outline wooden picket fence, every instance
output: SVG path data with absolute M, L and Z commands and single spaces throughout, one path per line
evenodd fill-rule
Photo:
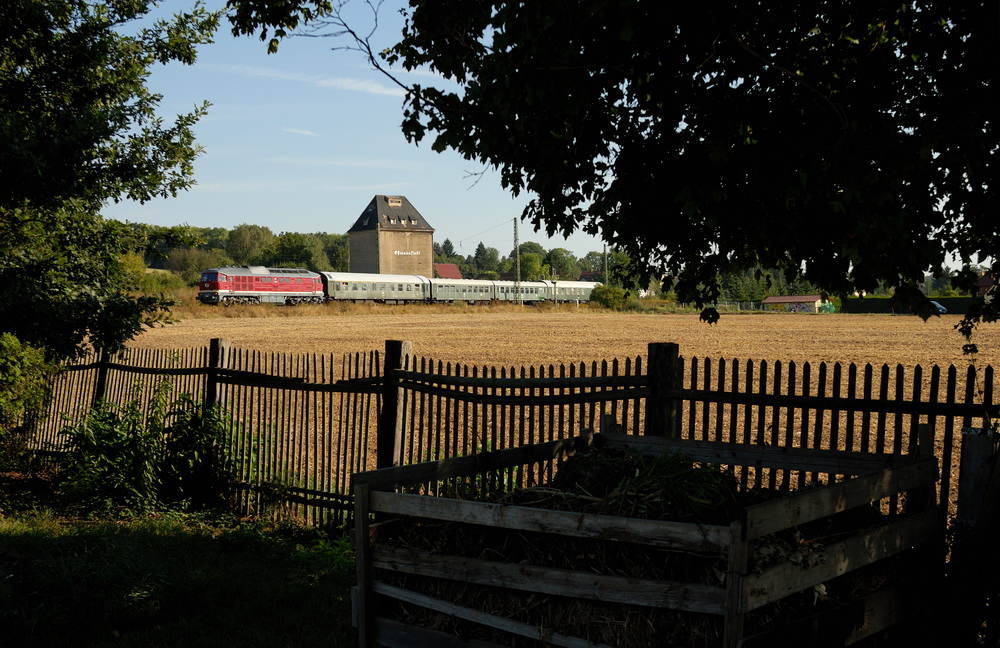
M 214 340 L 210 347 L 171 352 L 132 349 L 112 358 L 88 358 L 69 365 L 54 383 L 50 412 L 35 423 L 32 443 L 37 450 L 64 452 L 60 431 L 66 420 L 78 420 L 100 398 L 116 403 L 146 399 L 165 380 L 174 395 L 186 393 L 208 405 L 221 404 L 232 422 L 229 452 L 242 512 L 288 514 L 316 523 L 343 519 L 350 511 L 350 476 L 356 472 L 575 437 L 588 431 L 645 434 L 736 444 L 897 453 L 913 448 L 919 423 L 933 425 L 942 471 L 939 493 L 954 515 L 957 505 L 959 461 L 963 432 L 975 434 L 1000 418 L 993 367 L 917 367 L 794 363 L 684 358 L 675 344 L 651 344 L 646 356 L 597 362 L 521 367 L 468 366 L 443 363 L 415 355 L 409 342 L 387 342 L 385 350 L 345 354 L 280 354 L 232 348 L 225 341 Z M 741 481 L 792 490 L 821 476 L 793 470 L 758 471 L 748 468 L 739 477 Z M 517 479 L 525 484 L 545 479 L 545 474 L 524 472 Z

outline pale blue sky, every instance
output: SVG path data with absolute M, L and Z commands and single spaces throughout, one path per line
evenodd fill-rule
M 176 198 L 108 206 L 103 213 L 110 218 L 152 224 L 231 228 L 242 223 L 265 225 L 274 231 L 346 233 L 375 194 L 404 194 L 435 229 L 435 241 L 451 240 L 460 254 L 472 254 L 480 241 L 506 255 L 513 247 L 513 218 L 519 215 L 528 197 L 513 198 L 500 187 L 498 174 L 488 172 L 477 181 L 472 175 L 484 171 L 482 165 L 466 161 L 454 152 L 434 153 L 427 140 L 418 147 L 405 141 L 400 129 L 403 95 L 388 79 L 370 68 L 359 53 L 332 50 L 334 40 L 319 38 L 293 38 L 283 41 L 277 54 L 267 55 L 266 44 L 255 38 L 233 38 L 225 26 L 214 44 L 203 47 L 195 66 L 172 65 L 155 69 L 148 85 L 163 96 L 162 115 L 170 116 L 189 111 L 198 101 L 210 101 L 209 113 L 196 126 L 197 140 L 206 149 L 194 166 L 198 185 Z M 550 239 L 521 222 L 520 239 L 540 242 L 545 248 L 563 247 L 580 256 L 603 247 L 598 239 L 581 234 Z M 395 1 L 382 7 L 376 41 L 385 45 L 395 42 L 401 24 Z M 166 2 L 172 12 L 181 9 L 181 2 Z

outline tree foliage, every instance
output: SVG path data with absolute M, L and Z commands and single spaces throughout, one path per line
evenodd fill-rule
M 232 265 L 232 261 L 222 249 L 192 249 L 187 247 L 174 249 L 164 263 L 165 268 L 175 273 L 181 277 L 186 285 L 195 285 L 199 282 L 202 272 L 209 268 Z
M 491 272 L 495 273 L 499 271 L 500 265 L 499 251 L 495 248 L 491 247 L 487 248 L 483 242 L 480 242 L 475 250 L 474 261 L 476 268 L 479 273 Z
M 269 227 L 251 224 L 241 224 L 229 231 L 226 237 L 225 247 L 226 251 L 234 262 L 241 265 L 253 264 L 262 254 L 265 249 L 274 242 L 275 236 Z
M 643 271 L 670 278 L 681 300 L 710 305 L 720 296 L 719 275 L 759 267 L 775 268 L 835 293 L 873 290 L 884 283 L 927 313 L 929 305 L 916 288 L 926 272 L 941 274 L 951 254 L 966 264 L 999 258 L 1000 220 L 996 219 L 998 138 L 993 49 L 1000 38 L 997 6 L 992 2 L 834 0 L 675 3 L 639 0 L 526 3 L 504 1 L 410 1 L 400 44 L 386 51 L 373 51 L 361 31 L 344 22 L 334 7 L 324 24 L 351 37 L 376 66 L 399 65 L 408 70 L 429 68 L 459 87 L 408 86 L 402 128 L 412 142 L 430 139 L 435 150 L 452 149 L 499 172 L 505 188 L 532 196 L 523 216 L 550 234 L 585 230 L 626 252 Z M 976 306 L 966 324 L 998 318 L 996 302 Z M 256 22 L 237 22 L 238 28 L 264 30 L 266 15 Z
M 571 252 L 563 248 L 552 248 L 546 255 L 544 261 L 551 269 L 555 279 L 564 280 L 578 280 L 581 272 L 580 268 Z
M 6 5 L 0 35 L 0 173 L 0 329 L 56 358 L 75 355 L 87 344 L 114 351 L 157 317 L 168 303 L 158 297 L 134 297 L 124 256 L 131 251 L 154 252 L 160 239 L 183 239 L 183 232 L 130 226 L 103 220 L 98 212 L 105 203 L 126 198 L 143 202 L 158 196 L 171 196 L 191 185 L 192 162 L 200 152 L 194 141 L 192 126 L 205 110 L 203 105 L 169 123 L 156 114 L 160 98 L 145 86 L 151 66 L 169 61 L 194 62 L 196 46 L 209 41 L 219 18 L 198 6 L 169 20 L 147 21 L 130 33 L 129 25 L 146 17 L 154 3 L 147 1 L 116 2 L 15 0 Z
M 345 234 L 331 234 L 323 232 L 315 235 L 323 242 L 325 254 L 331 270 L 341 272 L 345 272 L 349 271 L 350 265 L 350 253 L 349 236 Z
M 25 344 L 9 333 L 0 333 L 0 443 L 2 443 L 5 431 L 19 422 L 21 417 L 40 408 L 48 394 L 49 388 L 49 376 L 55 370 L 45 359 L 43 351 Z
M 278 267 L 301 267 L 316 271 L 323 271 L 330 270 L 331 266 L 324 243 L 316 234 L 282 233 L 262 252 L 259 262 L 263 265 Z

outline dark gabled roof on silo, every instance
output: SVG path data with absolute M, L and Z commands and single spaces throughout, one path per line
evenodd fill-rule
M 371 201 L 348 232 L 375 230 L 426 231 L 435 231 L 404 196 L 376 195 Z

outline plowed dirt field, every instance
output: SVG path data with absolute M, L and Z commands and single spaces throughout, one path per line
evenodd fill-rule
M 277 352 L 339 353 L 383 349 L 386 339 L 411 340 L 417 355 L 447 362 L 472 365 L 517 366 L 566 363 L 643 356 L 649 342 L 678 342 L 682 356 L 730 359 L 918 365 L 966 366 L 973 358 L 962 354 L 963 339 L 954 327 L 960 316 L 947 315 L 924 322 L 917 317 L 888 315 L 724 314 L 719 324 L 706 325 L 694 314 L 619 314 L 582 307 L 561 309 L 373 307 L 329 314 L 320 307 L 295 312 L 291 309 L 256 310 L 249 316 L 225 309 L 213 310 L 143 334 L 130 346 L 148 348 L 177 349 L 206 345 L 212 337 L 229 339 L 234 347 Z M 974 361 L 980 365 L 1000 366 L 1000 325 L 984 325 L 972 339 L 981 349 Z

